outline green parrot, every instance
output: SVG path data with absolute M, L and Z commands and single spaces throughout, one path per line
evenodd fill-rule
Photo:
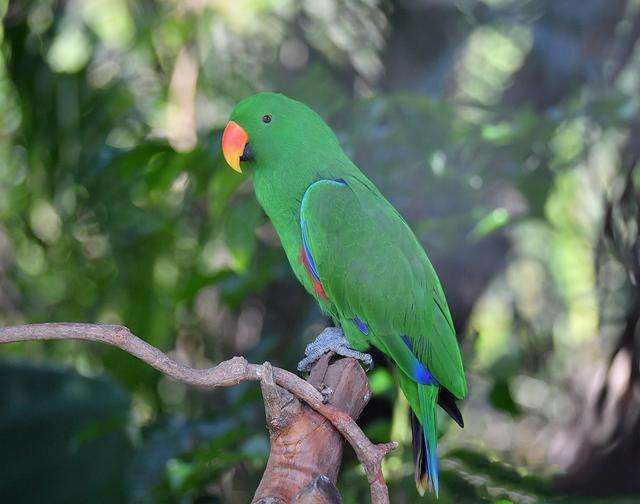
M 232 169 L 252 175 L 256 198 L 275 227 L 295 276 L 317 301 L 323 312 L 332 318 L 336 326 L 325 329 L 307 349 L 298 369 L 305 370 L 324 353 L 330 351 L 362 360 L 370 366 L 372 358 L 364 352 L 371 344 L 389 357 L 398 369 L 399 383 L 411 407 L 416 486 L 422 496 L 428 485 L 437 496 L 439 488 L 438 476 L 436 405 L 440 405 L 462 428 L 463 420 L 455 401 L 467 395 L 467 385 L 452 319 L 439 279 L 423 248 L 405 220 L 343 151 L 336 136 L 319 115 L 302 103 L 277 93 L 258 93 L 236 104 L 222 138 L 223 156 Z

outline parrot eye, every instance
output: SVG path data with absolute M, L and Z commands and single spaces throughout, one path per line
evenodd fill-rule
M 272 119 L 272 116 L 269 114 L 267 114 L 262 117 L 262 122 L 266 124 L 270 123 Z

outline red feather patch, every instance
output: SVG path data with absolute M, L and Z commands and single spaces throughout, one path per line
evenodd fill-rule
M 329 300 L 320 281 L 315 278 L 312 271 L 309 261 L 303 247 L 301 247 L 300 252 L 300 261 L 304 266 L 313 285 L 315 293 L 324 300 Z

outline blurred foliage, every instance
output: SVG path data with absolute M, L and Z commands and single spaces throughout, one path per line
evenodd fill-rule
M 134 449 L 127 431 L 129 411 L 129 399 L 122 389 L 103 378 L 99 379 L 82 377 L 73 372 L 56 370 L 45 367 L 6 364 L 0 367 L 0 375 L 3 385 L 0 395 L 0 439 L 2 443 L 0 498 L 3 502 L 59 502 L 103 501 L 116 502 L 124 500 L 127 493 L 125 482 L 128 461 Z
M 640 51 L 636 51 L 638 1 L 569 0 L 265 1 L 0 0 L 0 325 L 65 320 L 126 324 L 137 335 L 189 365 L 204 367 L 237 353 L 293 369 L 304 347 L 326 322 L 293 279 L 273 231 L 256 204 L 249 184 L 225 167 L 218 151 L 220 133 L 235 102 L 257 90 L 276 89 L 309 103 L 334 127 L 347 151 L 409 220 L 440 272 L 462 342 L 472 392 L 463 407 L 467 427 L 462 432 L 442 419 L 442 502 L 561 502 L 550 488 L 550 476 L 567 467 L 572 450 L 566 430 L 584 407 L 583 394 L 601 370 L 617 338 L 634 289 L 625 256 L 601 245 L 606 209 L 612 207 L 615 236 L 631 250 L 639 227 L 625 206 L 615 204 L 629 175 L 640 192 L 640 168 L 624 166 L 621 151 L 640 110 Z M 246 502 L 253 493 L 269 453 L 258 387 L 246 385 L 208 395 L 172 382 L 119 350 L 73 342 L 19 344 L 3 348 L 0 499 L 15 502 L 51 502 Z M 370 377 L 375 396 L 361 420 L 372 439 L 402 441 L 385 465 L 394 503 L 418 501 L 413 484 L 408 416 L 390 371 L 382 363 Z M 345 502 L 362 502 L 367 496 L 366 478 L 349 452 L 339 481 Z

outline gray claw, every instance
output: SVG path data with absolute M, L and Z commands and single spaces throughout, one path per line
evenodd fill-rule
M 344 335 L 343 331 L 338 327 L 328 327 L 312 342 L 306 347 L 305 356 L 297 365 L 298 371 L 309 371 L 314 363 L 323 355 L 331 350 L 340 356 L 351 357 L 361 361 L 367 366 L 367 370 L 373 369 L 373 360 L 371 355 L 351 349 L 348 345 L 348 342 Z

